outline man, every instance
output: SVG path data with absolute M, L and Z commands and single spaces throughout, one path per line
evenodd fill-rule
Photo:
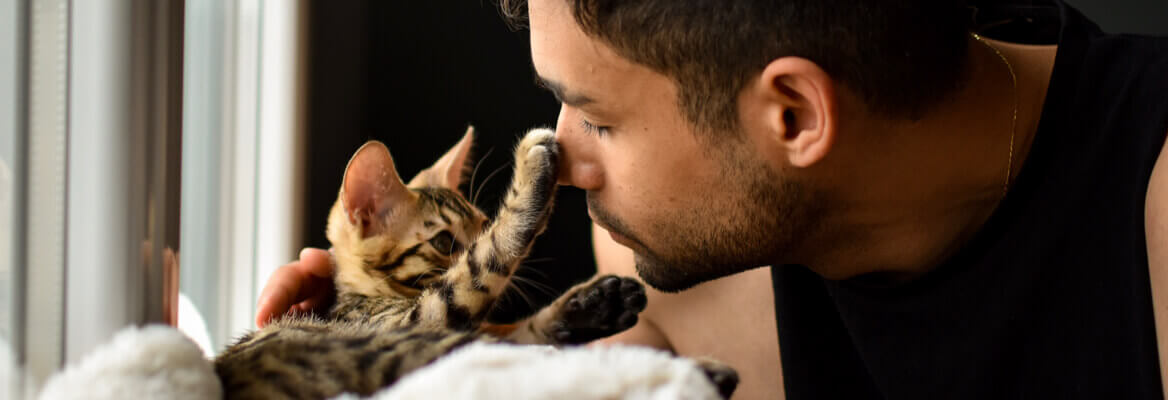
M 949 2 L 646 0 L 529 0 L 526 4 L 503 0 L 509 15 L 529 22 L 533 62 L 540 81 L 564 103 L 556 131 L 562 149 L 561 182 L 587 190 L 590 215 L 609 235 L 596 231 L 599 270 L 637 274 L 656 290 L 640 324 L 617 338 L 703 356 L 718 348 L 743 370 L 742 396 L 805 398 L 1159 398 L 1163 396 L 1156 336 L 1168 337 L 1168 153 L 1161 152 L 1168 127 L 1168 40 L 1105 35 L 1073 9 L 1057 2 L 978 15 L 978 21 L 1002 22 L 1012 38 L 1055 45 L 1028 45 L 988 39 L 968 33 L 969 9 Z M 327 258 L 311 251 L 273 276 L 261 299 L 260 318 L 319 303 L 306 276 L 328 277 Z M 753 354 L 723 343 L 758 341 L 776 327 L 739 314 L 777 314 L 778 348 L 761 347 Z M 767 277 L 758 265 L 771 265 L 773 292 L 756 284 Z

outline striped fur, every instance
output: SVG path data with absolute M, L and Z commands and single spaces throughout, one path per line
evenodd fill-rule
M 372 141 L 356 153 L 345 172 L 345 182 L 329 217 L 328 236 L 334 247 L 338 299 L 326 317 L 290 315 L 240 339 L 214 361 L 228 398 L 326 398 L 350 391 L 364 396 L 393 383 L 401 376 L 461 346 L 474 341 L 499 341 L 480 330 L 482 323 L 548 221 L 555 192 L 557 149 L 551 130 L 533 130 L 516 147 L 513 183 L 493 223 L 456 191 L 473 133 L 407 185 L 401 183 L 385 146 Z M 613 277 L 586 283 L 570 290 L 563 298 L 525 322 L 507 340 L 523 343 L 559 344 L 579 343 L 628 328 L 644 305 L 643 288 L 635 281 Z M 601 312 L 582 308 L 583 303 L 607 308 Z

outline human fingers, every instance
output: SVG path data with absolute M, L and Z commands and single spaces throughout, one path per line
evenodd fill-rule
M 333 269 L 331 254 L 326 249 L 306 248 L 301 251 L 299 260 L 285 265 L 276 270 L 261 292 L 256 319 L 257 326 L 263 327 L 271 320 L 288 312 L 310 312 L 327 303 L 332 301 L 335 291 L 331 277 Z
M 335 287 L 332 276 L 335 268 L 330 251 L 312 248 L 304 248 L 300 254 L 300 262 L 298 266 L 307 278 L 302 286 L 297 299 L 298 303 L 293 307 L 295 311 L 304 312 L 318 312 L 331 305 L 335 297 Z
M 334 268 L 330 252 L 327 250 L 315 248 L 304 248 L 299 255 L 299 264 L 297 267 L 304 273 L 313 277 L 331 279 Z
M 275 270 L 259 296 L 256 319 L 256 325 L 262 328 L 271 320 L 287 312 L 293 304 L 298 303 L 297 297 L 306 278 L 299 267 L 300 262 L 296 261 L 285 265 Z
M 322 278 L 313 276 L 309 279 L 301 290 L 303 300 L 293 307 L 294 311 L 306 313 L 324 314 L 335 301 L 336 294 L 334 281 L 330 278 Z

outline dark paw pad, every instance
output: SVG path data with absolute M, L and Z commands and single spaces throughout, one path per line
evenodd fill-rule
M 705 359 L 698 359 L 696 362 L 716 388 L 724 399 L 729 399 L 735 390 L 739 382 L 739 377 L 736 371 L 729 366 L 716 361 Z
M 643 284 L 633 279 L 609 275 L 599 278 L 571 293 L 570 297 L 561 310 L 559 320 L 553 326 L 551 334 L 554 339 L 563 344 L 578 344 L 609 336 L 628 329 L 637 323 L 639 313 L 645 308 L 646 300 Z

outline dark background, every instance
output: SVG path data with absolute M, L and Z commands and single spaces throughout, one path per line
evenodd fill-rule
M 491 0 L 426 2 L 348 0 L 312 2 L 309 11 L 309 79 L 306 229 L 306 246 L 328 247 L 325 231 L 328 210 L 334 202 L 348 158 L 365 140 L 378 139 L 388 144 L 400 176 L 406 181 L 431 164 L 460 139 L 469 123 L 476 127 L 476 144 L 470 158 L 482 161 L 474 178 L 483 191 L 475 203 L 492 216 L 510 179 L 511 149 L 524 132 L 536 126 L 553 127 L 560 107 L 553 97 L 535 85 L 526 32 L 510 31 Z M 582 191 L 572 188 L 561 189 L 552 221 L 523 268 L 517 286 L 531 302 L 516 293 L 507 294 L 494 318 L 505 320 L 548 301 L 575 282 L 584 280 L 595 272 L 589 227 Z M 486 185 L 480 184 L 489 174 L 502 168 Z
M 469 123 L 477 129 L 476 148 L 471 157 L 476 160 L 490 152 L 477 171 L 477 181 L 499 168 L 505 168 L 486 185 L 477 204 L 492 216 L 509 177 L 510 148 L 525 131 L 536 126 L 554 126 L 559 107 L 554 98 L 535 86 L 531 64 L 526 31 L 512 32 L 502 20 L 492 0 L 423 2 L 347 0 L 311 2 L 308 10 L 309 44 L 308 156 L 307 161 L 306 246 L 328 247 L 324 234 L 327 212 L 335 200 L 344 168 L 352 152 L 368 139 L 379 139 L 389 146 L 400 174 L 406 179 L 428 166 L 458 140 Z M 531 301 L 510 293 L 494 319 L 508 320 L 554 298 L 555 294 L 595 273 L 583 193 L 573 187 L 560 190 L 555 216 L 520 275 L 519 288 Z M 1101 25 L 1105 31 L 1168 35 L 1168 0 L 1072 0 L 1068 1 Z
M 1087 16 L 1099 24 L 1104 31 L 1115 33 L 1130 33 L 1168 36 L 1168 0 L 1067 0 L 1066 2 L 1077 8 Z

